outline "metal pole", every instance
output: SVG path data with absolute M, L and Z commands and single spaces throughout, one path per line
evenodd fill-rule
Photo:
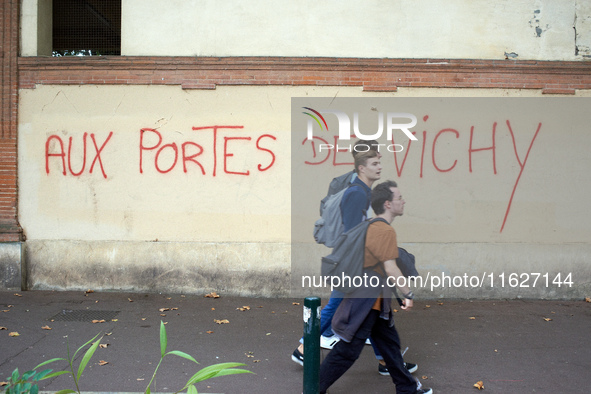
M 304 353 L 305 357 L 303 377 L 303 394 L 318 394 L 319 390 L 320 347 L 320 309 L 321 301 L 319 297 L 307 297 L 304 301 L 304 308 L 303 312 L 304 322 Z

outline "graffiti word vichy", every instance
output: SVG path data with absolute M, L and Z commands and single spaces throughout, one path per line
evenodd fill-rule
M 307 140 L 312 140 L 314 137 L 314 121 L 319 125 L 321 130 L 329 131 L 327 122 L 322 113 L 335 115 L 338 122 L 338 140 L 350 140 L 352 136 L 359 139 L 370 140 L 377 140 L 382 136 L 385 123 L 387 139 L 393 140 L 393 130 L 400 130 L 411 140 L 417 140 L 417 137 L 409 130 L 417 124 L 417 119 L 415 115 L 408 113 L 403 113 L 387 112 L 386 119 L 384 123 L 384 113 L 378 112 L 377 131 L 372 134 L 364 134 L 360 131 L 359 124 L 359 115 L 357 112 L 353 113 L 353 130 L 351 130 L 351 121 L 349 117 L 345 112 L 337 110 L 322 110 L 318 111 L 308 107 L 302 107 L 310 112 L 302 112 L 311 118 L 307 123 Z M 397 119 L 406 119 L 410 122 L 403 123 L 394 121 Z
M 255 167 L 260 172 L 266 171 L 274 166 L 276 159 L 272 146 L 277 137 L 270 134 L 263 134 L 256 136 L 237 134 L 244 126 L 216 126 L 191 127 L 195 137 L 204 136 L 205 133 L 211 133 L 208 139 L 211 145 L 207 145 L 195 138 L 183 141 L 167 141 L 165 134 L 155 129 L 147 128 L 140 129 L 138 135 L 139 159 L 139 174 L 149 171 L 165 174 L 175 171 L 185 173 L 196 171 L 204 175 L 218 176 L 220 166 L 224 174 L 248 176 L 254 168 L 241 168 L 237 155 L 249 155 L 248 151 L 263 153 Z M 116 144 L 113 130 L 102 140 L 93 133 L 83 133 L 80 141 L 74 141 L 81 137 L 65 137 L 55 134 L 48 136 L 45 145 L 45 162 L 46 174 L 50 174 L 51 168 L 59 168 L 62 175 L 80 176 L 87 170 L 90 175 L 98 167 L 104 179 L 108 178 L 108 166 L 101 154 L 108 152 L 112 145 Z M 93 152 L 94 158 L 89 157 Z
M 500 230 L 502 232 L 507 220 L 515 194 L 524 171 L 533 145 L 542 127 L 542 123 L 533 122 L 530 130 L 519 130 L 520 134 L 531 132 L 533 136 L 526 151 L 524 148 L 518 149 L 514 130 L 510 120 L 506 120 L 501 126 L 494 121 L 491 128 L 491 145 L 479 147 L 475 146 L 474 140 L 475 126 L 471 126 L 469 132 L 465 131 L 461 132 L 452 128 L 445 128 L 438 130 L 432 138 L 428 138 L 430 134 L 426 130 L 422 132 L 422 143 L 418 152 L 412 145 L 412 140 L 409 141 L 404 153 L 393 152 L 396 174 L 399 178 L 403 176 L 405 164 L 408 156 L 412 150 L 412 155 L 420 155 L 419 167 L 417 169 L 419 178 L 423 178 L 424 168 L 430 162 L 434 170 L 438 173 L 446 173 L 458 170 L 458 165 L 460 161 L 456 158 L 450 161 L 448 153 L 445 160 L 441 160 L 442 148 L 455 145 L 452 152 L 462 152 L 462 146 L 465 146 L 466 160 L 469 173 L 473 172 L 472 160 L 475 155 L 489 154 L 492 160 L 493 175 L 497 175 L 496 155 L 497 151 L 497 128 L 504 127 L 511 138 L 513 150 L 518 166 L 519 172 L 515 180 Z M 341 161 L 345 155 L 342 151 L 322 151 L 318 148 L 323 144 L 329 144 L 328 140 L 314 135 L 313 141 L 303 140 L 302 145 L 310 144 L 311 149 L 310 153 L 313 160 L 306 160 L 304 164 L 311 165 L 333 164 L 333 166 L 344 165 L 352 166 L 351 155 L 346 155 L 346 161 Z M 466 142 L 452 143 L 453 139 L 460 140 L 465 134 L 468 138 Z M 337 135 L 331 143 L 337 146 Z M 423 119 L 426 123 L 430 116 L 424 115 Z M 427 149 L 428 142 L 431 141 L 431 148 Z M 328 160 L 332 155 L 332 162 Z M 390 141 L 394 144 L 394 138 Z M 519 153 L 520 149 L 524 153 Z

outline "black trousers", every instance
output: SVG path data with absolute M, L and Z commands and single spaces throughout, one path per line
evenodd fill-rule
M 372 310 L 355 334 L 351 342 L 339 341 L 323 361 L 320 367 L 320 376 L 319 389 L 322 394 L 351 367 L 358 358 L 365 344 L 366 339 L 371 335 L 373 340 L 383 357 L 398 394 L 415 394 L 417 389 L 416 381 L 406 368 L 401 354 L 399 336 L 394 326 L 390 327 L 387 320 L 379 318 L 380 312 L 376 310 Z

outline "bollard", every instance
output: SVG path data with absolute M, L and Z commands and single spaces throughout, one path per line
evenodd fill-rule
M 303 317 L 304 319 L 304 361 L 303 382 L 303 394 L 318 394 L 319 390 L 320 347 L 320 309 L 321 301 L 319 297 L 307 297 L 304 301 Z

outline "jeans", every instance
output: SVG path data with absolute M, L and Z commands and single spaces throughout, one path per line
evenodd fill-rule
M 405 367 L 400 348 L 400 339 L 394 326 L 390 327 L 389 322 L 379 317 L 380 312 L 372 309 L 350 342 L 339 341 L 323 361 L 320 367 L 320 373 L 319 392 L 323 393 L 350 368 L 360 355 L 366 340 L 370 335 L 383 356 L 391 378 L 396 387 L 396 393 L 401 394 L 416 393 L 417 385 L 415 380 Z

